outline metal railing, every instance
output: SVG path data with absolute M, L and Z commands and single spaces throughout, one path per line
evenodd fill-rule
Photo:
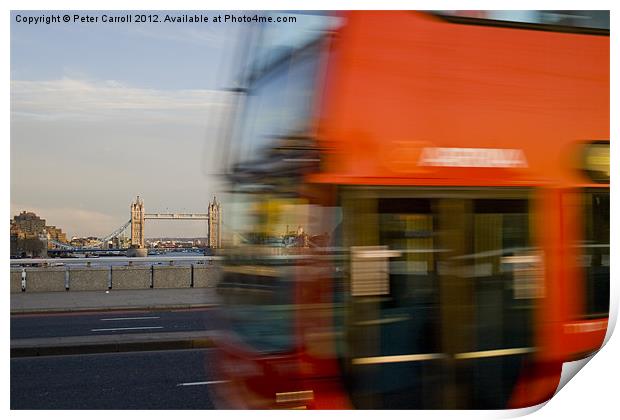
M 110 265 L 118 263 L 126 263 L 132 265 L 143 265 L 151 263 L 198 262 L 212 262 L 220 260 L 223 257 L 215 256 L 206 256 L 199 255 L 195 256 L 158 256 L 136 257 L 120 257 L 60 258 L 35 258 L 11 259 L 9 264 L 13 267 L 18 266 L 45 266 L 50 267 L 69 264 L 74 265 Z

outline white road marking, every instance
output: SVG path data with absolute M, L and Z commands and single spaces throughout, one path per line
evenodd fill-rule
M 91 332 L 110 331 L 130 330 L 134 330 L 155 329 L 161 329 L 165 327 L 161 326 L 150 326 L 148 327 L 133 327 L 117 328 L 97 329 L 91 329 Z
M 207 385 L 223 383 L 226 383 L 230 381 L 224 380 L 215 380 L 213 381 L 198 382 L 182 383 L 176 385 L 179 386 L 188 386 Z
M 100 319 L 100 321 L 113 321 L 130 320 L 134 320 L 153 319 L 158 319 L 161 317 L 155 316 L 148 316 L 146 317 L 135 317 L 115 318 L 110 318 Z

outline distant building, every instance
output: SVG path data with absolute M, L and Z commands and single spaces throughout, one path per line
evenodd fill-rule
M 25 250 L 24 247 L 29 248 L 27 254 L 42 254 L 36 250 L 37 246 L 33 244 L 38 241 L 45 244 L 45 248 L 51 248 L 55 246 L 51 241 L 67 243 L 67 238 L 65 233 L 61 229 L 54 226 L 46 226 L 46 219 L 42 219 L 33 212 L 22 211 L 19 215 L 15 216 L 11 221 L 10 226 L 10 231 L 12 250 L 18 253 Z
M 70 240 L 70 245 L 77 248 L 81 248 L 85 247 L 87 242 L 86 238 L 76 237 L 72 237 L 71 242 Z
M 47 234 L 47 238 L 48 240 L 52 240 L 63 243 L 67 243 L 67 239 L 66 235 L 61 229 L 56 227 L 57 226 L 47 226 L 46 228 Z
M 130 239 L 124 236 L 116 236 L 118 237 L 114 237 L 110 240 L 110 244 L 111 248 L 121 249 L 125 248 L 129 248 L 130 244 Z
M 210 203 L 208 207 L 209 220 L 208 223 L 208 243 L 210 248 L 221 248 L 221 207 L 215 196 L 214 197 L 213 202 Z
M 19 215 L 15 216 L 11 222 L 11 231 L 15 233 L 18 237 L 23 239 L 30 238 L 37 238 L 41 235 L 45 235 L 46 221 L 42 219 L 32 212 L 22 211 Z
M 45 219 L 42 219 L 32 212 L 22 211 L 19 215 L 15 216 L 10 222 L 10 240 L 11 248 L 10 250 L 11 256 L 22 257 L 46 257 L 48 245 L 48 232 Z M 59 228 L 54 232 L 58 234 L 62 233 Z
M 23 239 L 24 234 L 18 226 L 14 221 L 15 220 L 11 220 L 10 223 L 10 234 L 11 238 L 21 238 Z

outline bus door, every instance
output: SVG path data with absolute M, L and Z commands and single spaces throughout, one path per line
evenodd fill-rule
M 344 290 L 345 309 L 343 319 L 342 365 L 353 404 L 360 408 L 500 408 L 506 406 L 524 360 L 533 352 L 532 333 L 532 308 L 540 292 L 540 254 L 531 247 L 531 218 L 529 193 L 522 191 L 497 191 L 477 192 L 418 190 L 351 189 L 342 193 L 343 223 L 342 244 L 350 250 Z

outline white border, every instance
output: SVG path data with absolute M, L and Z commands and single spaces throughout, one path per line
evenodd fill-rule
M 611 9 L 612 24 L 611 39 L 611 137 L 618 138 L 618 119 L 613 117 L 619 115 L 617 103 L 618 81 L 618 54 L 620 50 L 616 33 L 618 29 L 620 9 L 609 1 L 508 1 L 423 1 L 415 2 L 400 0 L 364 1 L 342 0 L 319 0 L 302 4 L 292 1 L 251 1 L 217 0 L 206 2 L 179 0 L 173 2 L 160 0 L 121 1 L 117 0 L 84 2 L 75 0 L 55 1 L 20 1 L 10 0 L 2 3 L 6 9 L 3 19 L 10 20 L 9 11 L 30 9 L 119 10 L 164 10 L 203 9 L 207 7 L 212 10 L 303 9 L 500 9 Z M 581 418 L 616 418 L 618 411 L 617 381 L 619 352 L 617 337 L 613 337 L 606 345 L 578 375 L 543 408 L 533 413 L 531 418 L 552 419 Z M 8 123 L 10 106 L 9 85 L 6 81 L 10 79 L 9 65 L 2 68 L 3 76 L 4 118 L 5 118 L 1 169 L 4 181 L 2 185 L 4 196 L 9 197 L 10 161 L 9 144 L 10 132 Z M 489 418 L 519 415 L 531 410 L 513 412 L 402 412 L 390 414 L 404 417 L 419 416 L 423 418 Z M 377 412 L 312 413 L 290 412 L 255 412 L 250 415 L 262 418 L 289 418 L 299 416 L 337 415 L 346 417 L 375 416 Z M 115 413 L 74 411 L 70 412 L 37 412 L 32 415 L 81 419 L 85 415 L 104 418 L 110 416 L 133 417 L 142 413 L 130 411 Z M 610 325 L 615 325 L 617 318 L 618 303 L 617 248 L 612 246 L 611 278 L 612 282 L 612 306 Z M 9 316 L 3 318 L 5 335 L 3 351 L 5 385 L 10 380 L 9 369 Z M 183 412 L 183 416 L 193 417 L 214 416 L 218 418 L 237 418 L 245 413 L 219 411 L 215 413 Z M 3 56 L 8 59 L 10 44 L 10 25 L 2 25 Z M 6 258 L 4 264 L 5 281 L 4 308 L 7 315 L 9 305 L 8 282 L 9 264 Z M 612 145 L 612 178 L 617 180 L 617 148 Z M 618 211 L 617 190 L 612 182 L 612 215 Z M 177 413 L 171 412 L 150 412 L 145 415 L 164 418 Z M 7 238 L 2 241 L 2 251 L 4 256 L 9 256 L 8 235 L 4 234 Z M 617 220 L 612 217 L 612 243 L 618 232 Z M 8 410 L 10 403 L 8 385 L 3 398 L 4 407 Z M 11 412 L 12 417 L 30 416 L 29 412 Z M 9 200 L 4 200 L 5 216 L 10 216 Z

